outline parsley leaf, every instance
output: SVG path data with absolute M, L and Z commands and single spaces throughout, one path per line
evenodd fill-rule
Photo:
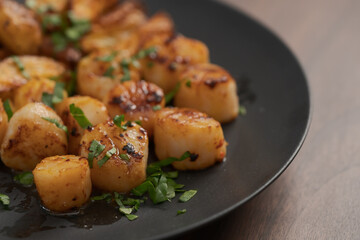
M 169 92 L 169 93 L 165 95 L 165 100 L 166 104 L 170 103 L 179 90 L 180 86 L 180 82 L 178 82 L 173 90 Z
M 60 82 L 56 82 L 55 85 L 53 94 L 47 93 L 48 92 L 43 92 L 42 97 L 42 102 L 48 106 L 52 108 L 54 107 L 54 104 L 60 103 L 63 99 L 64 83 Z
M 191 80 L 188 79 L 185 84 L 187 84 L 185 85 L 189 88 L 191 88 Z
M 11 117 L 13 116 L 13 112 L 11 108 L 10 101 L 9 99 L 6 99 L 3 104 L 4 109 L 8 117 L 8 121 L 10 121 Z
M 111 65 L 111 66 L 106 69 L 103 75 L 103 76 L 108 77 L 114 79 L 114 77 L 113 73 L 115 69 L 115 67 Z
M 92 127 L 92 125 L 85 115 L 83 111 L 80 108 L 76 107 L 74 103 L 73 103 L 69 105 L 70 111 L 71 114 L 77 122 L 81 127 L 81 128 L 85 129 L 91 127 Z
M 245 107 L 240 105 L 239 107 L 238 114 L 243 116 L 246 115 L 247 111 Z
M 152 107 L 153 112 L 154 111 L 157 111 L 161 109 L 162 108 L 161 105 L 156 105 Z
M 14 181 L 18 182 L 23 185 L 28 186 L 29 186 L 33 185 L 34 177 L 32 173 L 33 172 L 24 172 L 19 174 L 14 177 Z
M 113 148 L 106 152 L 105 156 L 100 160 L 97 163 L 99 167 L 99 168 L 103 166 L 111 157 L 112 155 L 116 153 L 116 148 L 113 147 Z
M 8 196 L 4 194 L 1 194 L 0 192 L 0 201 L 4 206 L 8 206 L 10 204 L 10 200 L 9 196 Z
M 108 200 L 112 198 L 112 195 L 109 193 L 104 193 L 104 194 L 97 196 L 95 196 L 91 197 L 91 200 L 94 201 L 104 200 Z
M 132 221 L 138 218 L 138 216 L 136 215 L 131 214 L 127 214 L 126 216 L 128 220 Z
M 183 210 L 178 210 L 177 213 L 177 215 L 180 215 L 186 213 L 187 210 L 185 209 L 181 209 Z
M 89 150 L 88 158 L 89 166 L 91 169 L 93 166 L 93 159 L 101 154 L 105 148 L 105 145 L 103 145 L 98 141 L 97 140 L 93 140 L 91 143 Z
M 16 65 L 23 76 L 27 79 L 31 78 L 30 77 L 30 76 L 27 71 L 26 71 L 24 66 L 22 62 L 21 61 L 18 56 L 11 56 L 12 59 Z
M 68 134 L 68 130 L 67 127 L 60 123 L 55 119 L 47 118 L 48 117 L 43 117 L 41 118 L 47 121 L 56 125 L 56 127 L 57 127 L 65 131 L 66 134 Z
M 190 200 L 197 192 L 197 190 L 189 190 L 185 192 L 180 196 L 179 201 L 182 202 L 186 202 Z
M 104 62 L 109 62 L 113 61 L 115 57 L 116 57 L 118 53 L 117 51 L 113 51 L 110 55 L 103 56 L 101 57 L 97 57 L 96 60 Z

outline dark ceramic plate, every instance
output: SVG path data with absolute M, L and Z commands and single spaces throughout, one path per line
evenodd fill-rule
M 229 143 L 227 161 L 204 171 L 181 174 L 178 182 L 185 184 L 187 189 L 198 189 L 198 194 L 188 203 L 178 203 L 177 198 L 171 203 L 166 203 L 155 206 L 149 203 L 142 207 L 138 213 L 139 217 L 136 221 L 131 222 L 124 218 L 120 218 L 115 208 L 100 204 L 91 204 L 82 216 L 66 217 L 56 217 L 47 215 L 40 209 L 38 199 L 33 189 L 22 188 L 11 183 L 11 173 L 2 166 L 0 174 L 0 192 L 9 194 L 12 200 L 10 211 L 0 210 L 0 239 L 25 237 L 32 239 L 141 239 L 169 237 L 189 230 L 222 216 L 250 199 L 270 184 L 285 170 L 297 153 L 303 141 L 309 125 L 309 113 L 310 107 L 308 85 L 298 62 L 286 46 L 268 30 L 245 15 L 216 2 L 185 0 L 147 0 L 150 14 L 160 9 L 168 11 L 174 18 L 178 31 L 187 36 L 201 40 L 207 44 L 211 53 L 211 61 L 226 68 L 238 81 L 240 100 L 247 108 L 247 115 L 223 126 L 226 139 Z M 187 208 L 187 214 L 176 216 L 177 210 Z

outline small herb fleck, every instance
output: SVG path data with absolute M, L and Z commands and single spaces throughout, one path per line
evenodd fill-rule
M 110 150 L 106 152 L 105 156 L 100 160 L 97 163 L 99 167 L 99 168 L 103 166 L 111 157 L 112 155 L 116 153 L 116 148 L 114 148 L 110 149 Z
M 10 101 L 9 99 L 6 99 L 3 104 L 4 109 L 8 117 L 8 121 L 10 121 L 11 117 L 13 116 L 13 112 L 11 108 Z
M 71 114 L 80 126 L 81 128 L 85 129 L 92 126 L 91 122 L 88 120 L 84 113 L 80 108 L 76 107 L 74 103 L 72 103 L 71 105 L 70 103 L 69 109 Z
M 239 107 L 238 114 L 243 116 L 247 114 L 247 111 L 245 107 L 240 105 Z
M 24 66 L 19 57 L 17 56 L 13 56 L 11 57 L 21 73 L 27 80 L 28 78 L 29 80 L 30 76 L 27 71 L 26 71 Z
M 185 192 L 180 196 L 179 201 L 182 202 L 186 202 L 190 200 L 197 192 L 197 190 L 189 190 Z
M 177 213 L 177 215 L 180 215 L 186 213 L 187 210 L 185 209 L 181 209 L 183 210 L 178 210 Z
M 165 95 L 165 100 L 166 104 L 169 104 L 172 100 L 179 90 L 180 86 L 180 82 L 178 82 L 175 87 L 172 91 Z
M 32 173 L 33 172 L 24 172 L 19 174 L 14 177 L 14 181 L 15 181 L 25 186 L 29 186 L 33 185 L 34 177 Z
M 45 117 L 43 117 L 41 118 L 47 121 L 56 125 L 56 127 L 57 127 L 65 131 L 66 134 L 68 134 L 68 130 L 66 126 L 65 126 L 59 122 L 58 121 L 58 120 Z
M 152 107 L 153 111 L 157 111 L 161 109 L 161 105 L 156 105 Z

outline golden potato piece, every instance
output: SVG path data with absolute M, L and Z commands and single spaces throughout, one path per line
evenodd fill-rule
M 155 116 L 155 111 L 159 108 L 163 108 L 165 105 L 164 94 L 161 88 L 160 88 L 154 84 L 143 81 L 133 82 L 135 81 L 129 81 L 122 84 L 118 84 L 105 96 L 104 101 L 111 117 L 124 114 L 126 120 L 134 121 L 136 120 L 140 120 L 142 125 L 147 131 L 149 136 L 152 136 Z
M 147 40 L 142 48 L 156 47 L 157 52 L 142 60 L 144 79 L 154 83 L 163 89 L 165 93 L 170 92 L 176 85 L 179 80 L 179 74 L 184 70 L 186 66 L 198 63 L 205 63 L 209 61 L 209 55 L 208 50 L 205 44 L 197 40 L 192 39 L 179 35 L 170 36 L 167 34 L 161 34 L 157 35 L 154 35 Z
M 67 137 L 65 131 L 57 127 L 55 124 L 45 120 L 43 118 L 53 119 L 62 124 L 63 124 L 61 119 L 52 109 L 41 103 L 30 103 L 25 106 L 14 113 L 13 117 L 10 119 L 6 133 L 1 146 L 1 159 L 6 166 L 16 170 L 28 171 L 34 169 L 37 163 L 38 163 L 44 158 L 50 156 L 67 154 Z
M 15 109 L 19 109 L 29 103 L 34 102 L 41 102 L 43 93 L 47 93 L 51 94 L 55 91 L 54 90 L 56 82 L 48 79 L 42 79 L 38 80 L 34 79 L 29 81 L 25 84 L 15 90 L 14 99 L 14 101 Z M 63 92 L 63 98 L 67 98 L 67 93 L 64 89 Z
M 20 63 L 25 67 L 23 73 L 20 69 L 17 63 L 15 62 L 14 57 L 10 57 L 0 62 L 0 97 L 4 99 L 4 95 L 11 93 L 11 91 L 24 84 L 31 79 L 42 79 L 46 78 L 64 76 L 66 69 L 62 64 L 57 62 L 50 58 L 45 57 L 33 56 L 20 56 L 16 57 Z M 24 76 L 24 71 L 25 71 L 28 77 Z
M 37 53 L 42 40 L 42 32 L 40 27 L 38 23 L 35 18 L 34 14 L 24 6 L 14 1 L 6 0 L 2 0 L 0 3 L 0 39 L 3 44 L 13 52 L 17 54 L 35 54 Z
M 66 155 L 62 156 L 54 156 L 43 159 L 36 167 L 33 171 L 34 179 L 35 184 L 43 205 L 48 209 L 57 212 L 65 212 L 82 206 L 88 201 L 91 194 L 92 188 L 89 165 L 86 158 L 70 155 Z
M 140 74 L 139 70 L 131 65 L 128 69 L 129 70 L 128 75 L 125 69 L 119 63 L 126 59 L 129 59 L 131 55 L 126 50 L 118 52 L 114 51 L 106 50 L 94 52 L 80 61 L 78 65 L 77 88 L 78 92 L 82 95 L 86 95 L 102 100 L 109 90 L 111 90 L 115 85 L 124 81 L 132 80 L 136 81 L 140 81 Z M 112 56 L 110 55 L 115 54 L 111 61 L 104 61 L 100 60 L 100 58 Z
M 70 113 L 69 106 L 73 103 L 84 112 L 84 114 L 90 122 L 94 125 L 108 121 L 110 119 L 108 113 L 107 109 L 103 103 L 93 98 L 86 96 L 74 96 L 64 100 L 60 103 L 55 106 L 57 114 L 61 117 L 64 123 L 67 127 L 69 132 L 69 138 L 68 151 L 69 153 L 78 155 L 79 153 L 80 141 L 83 135 L 85 130 L 80 126 Z
M 187 151 L 191 152 L 191 158 L 183 161 L 173 163 L 174 167 L 179 170 L 200 170 L 211 166 L 218 162 L 222 162 L 226 155 L 226 143 L 220 123 L 204 113 L 199 112 L 195 110 L 184 108 L 166 108 L 157 112 L 154 128 L 154 133 L 155 153 L 160 160 L 170 157 L 179 157 Z
M 0 146 L 2 142 L 8 127 L 8 117 L 3 106 L 3 102 L 0 98 Z
M 70 0 L 70 5 L 73 12 L 76 17 L 80 19 L 84 19 L 93 20 L 100 16 L 104 11 L 108 9 L 114 5 L 119 1 L 117 0 Z
M 238 116 L 239 104 L 239 100 L 237 94 L 236 82 L 228 72 L 219 66 L 212 64 L 206 63 L 204 64 L 198 64 L 190 66 L 181 76 L 181 86 L 174 99 L 174 105 L 178 107 L 189 107 L 206 113 L 220 122 L 227 122 L 233 120 Z
M 102 190 L 112 192 L 128 192 L 133 188 L 142 183 L 146 178 L 146 168 L 148 156 L 148 138 L 145 130 L 135 123 L 127 124 L 127 130 L 124 130 L 116 125 L 112 122 L 102 123 L 97 125 L 90 130 L 86 130 L 81 142 L 80 156 L 89 158 L 89 150 L 92 143 L 95 140 L 105 146 L 105 149 L 96 157 L 93 160 L 91 171 L 91 178 L 94 186 Z M 108 160 L 100 167 L 99 165 L 107 153 L 109 157 Z M 114 151 L 113 154 L 109 154 L 108 151 Z

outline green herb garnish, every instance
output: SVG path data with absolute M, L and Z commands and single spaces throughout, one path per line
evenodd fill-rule
M 189 190 L 185 192 L 180 196 L 179 201 L 182 202 L 186 202 L 190 200 L 197 192 L 197 190 Z
M 187 210 L 185 209 L 181 209 L 183 210 L 178 210 L 177 213 L 177 215 L 180 215 L 186 213 Z
M 3 104 L 4 109 L 8 117 L 8 121 L 10 121 L 11 117 L 13 116 L 13 112 L 11 108 L 10 101 L 9 99 L 6 99 Z
M 97 140 L 93 140 L 91 143 L 89 150 L 88 158 L 89 166 L 91 169 L 93 166 L 93 159 L 101 154 L 105 148 L 105 145 L 103 145 L 98 141 Z
M 70 112 L 71 114 L 80 126 L 81 128 L 85 129 L 91 127 L 92 127 L 92 125 L 90 121 L 87 118 L 84 113 L 80 108 L 76 107 L 74 103 L 73 103 L 69 105 Z
M 169 104 L 172 100 L 179 90 L 180 86 L 180 82 L 178 82 L 175 87 L 172 91 L 165 95 L 165 100 L 166 104 Z
M 53 94 L 47 93 L 48 92 L 43 92 L 42 97 L 42 102 L 48 106 L 52 108 L 54 107 L 54 104 L 60 103 L 63 99 L 63 93 L 65 84 L 61 82 L 56 82 L 55 85 Z
M 162 108 L 161 105 L 156 105 L 152 107 L 153 111 L 157 111 L 161 109 Z
M 33 172 L 24 172 L 19 174 L 14 177 L 14 181 L 18 182 L 23 185 L 28 186 L 29 186 L 33 185 L 34 177 L 32 173 Z
M 1 194 L 0 192 L 0 201 L 4 206 L 8 206 L 10 204 L 10 200 L 9 196 L 8 196 L 4 194 Z
M 114 79 L 114 77 L 113 73 L 115 69 L 115 67 L 111 65 L 111 66 L 106 69 L 103 75 L 103 76 L 108 77 Z
M 41 118 L 47 121 L 56 125 L 56 127 L 57 127 L 65 131 L 66 134 L 68 134 L 68 130 L 66 126 L 65 126 L 59 122 L 58 121 L 58 120 L 45 117 L 43 117 Z
M 112 194 L 108 193 L 104 193 L 104 194 L 97 196 L 95 196 L 91 197 L 92 202 L 93 201 L 106 200 L 111 200 L 112 196 Z
M 246 115 L 247 111 L 245 107 L 240 105 L 239 107 L 238 114 L 243 116 Z
M 110 149 L 110 150 L 106 152 L 105 156 L 100 160 L 97 163 L 99 167 L 99 168 L 103 166 L 111 157 L 112 155 L 116 153 L 116 148 L 114 148 Z
M 190 88 L 191 88 L 191 80 L 187 80 L 186 82 L 186 86 Z
M 104 62 L 109 62 L 113 61 L 115 57 L 116 57 L 118 53 L 117 51 L 113 51 L 110 55 L 103 56 L 101 57 L 97 57 L 96 60 Z
M 120 158 L 123 160 L 128 161 L 130 160 L 129 156 L 126 154 L 120 154 Z
M 129 69 L 129 64 L 127 60 L 126 62 L 125 58 L 121 63 L 122 68 L 124 73 L 123 77 L 121 78 L 121 82 L 123 82 L 131 80 L 130 70 Z
M 24 66 L 22 62 L 21 61 L 18 56 L 11 56 L 12 59 L 16 65 L 23 76 L 27 79 L 31 78 L 30 77 L 30 76 L 27 71 L 26 71 Z
M 138 216 L 136 215 L 131 214 L 127 214 L 126 216 L 128 220 L 132 221 L 138 218 Z

